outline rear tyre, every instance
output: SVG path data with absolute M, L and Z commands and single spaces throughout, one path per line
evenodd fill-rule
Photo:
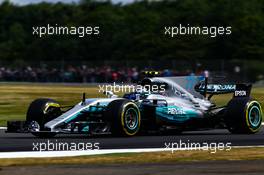
M 263 115 L 260 103 L 247 97 L 242 97 L 240 98 L 235 98 L 231 100 L 228 104 L 226 114 L 226 119 L 225 119 L 228 130 L 232 133 L 237 134 L 253 134 L 258 132 L 261 128 L 262 121 Z
M 40 132 L 38 134 L 38 131 L 44 131 L 44 124 L 60 115 L 61 114 L 60 105 L 55 100 L 51 99 L 46 99 L 42 98 L 44 99 L 37 99 L 32 102 L 29 107 L 27 113 L 26 120 L 33 135 L 39 137 L 47 138 L 48 137 L 53 137 L 57 134 L 56 133 L 52 133 L 46 132 L 48 133 Z
M 106 116 L 108 116 L 108 119 L 111 124 L 111 130 L 112 134 L 120 136 L 133 136 L 137 134 L 139 132 L 140 128 L 141 119 L 140 112 L 138 106 L 134 103 L 128 100 L 124 99 L 118 99 L 120 100 L 115 100 L 109 103 L 107 111 Z

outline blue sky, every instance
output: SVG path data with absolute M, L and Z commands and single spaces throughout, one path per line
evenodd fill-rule
M 64 2 L 69 3 L 73 2 L 77 2 L 80 0 L 9 0 L 12 2 L 16 4 L 23 5 L 31 3 L 38 3 L 43 1 L 48 2 Z M 112 2 L 117 3 L 121 2 L 124 3 L 129 3 L 135 1 L 133 0 L 112 0 Z M 0 0 L 0 3 L 4 1 L 5 0 Z

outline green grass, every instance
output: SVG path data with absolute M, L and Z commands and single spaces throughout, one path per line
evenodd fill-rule
M 6 120 L 21 120 L 25 119 L 26 112 L 29 105 L 34 99 L 39 98 L 51 98 L 57 100 L 60 104 L 67 105 L 72 105 L 77 103 L 81 101 L 82 97 L 82 93 L 85 92 L 87 98 L 93 97 L 104 96 L 98 93 L 99 89 L 95 86 L 88 86 L 84 85 L 82 86 L 78 85 L 74 85 L 68 86 L 70 85 L 46 84 L 36 84 L 32 83 L 30 84 L 0 84 L 0 123 L 0 127 L 6 125 Z
M 85 92 L 88 98 L 93 97 L 103 97 L 104 95 L 98 93 L 99 89 L 97 86 L 77 85 L 50 84 L 25 83 L 10 84 L 6 84 L 2 83 L 0 86 L 0 126 L 5 126 L 7 120 L 21 120 L 25 119 L 26 112 L 29 105 L 34 99 L 39 98 L 51 98 L 57 100 L 60 104 L 65 105 L 72 105 L 80 102 L 82 97 L 82 93 Z M 252 94 L 252 96 L 261 102 L 262 105 L 264 105 L 264 88 L 254 88 Z M 216 96 L 211 99 L 219 105 L 224 105 L 230 99 L 232 95 L 220 95 Z
M 223 161 L 246 160 L 264 160 L 264 148 L 234 148 L 230 151 L 219 151 L 213 154 L 207 151 L 176 151 L 172 153 L 169 151 L 165 152 L 137 153 L 108 154 L 104 155 L 86 156 L 69 157 L 49 158 L 28 158 L 6 159 L 0 159 L 0 167 L 13 166 L 51 165 L 66 164 L 77 164 L 75 165 L 85 164 L 89 165 L 94 164 L 136 164 L 159 163 L 166 163 L 202 161 Z

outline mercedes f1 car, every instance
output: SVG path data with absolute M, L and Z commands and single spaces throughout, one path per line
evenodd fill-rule
M 143 88 L 127 94 L 120 98 L 115 95 L 111 92 L 106 92 L 107 98 L 92 98 L 86 99 L 84 93 L 82 101 L 75 105 L 69 107 L 63 106 L 54 100 L 50 99 L 36 99 L 29 106 L 26 117 L 26 121 L 8 121 L 7 126 L 7 132 L 30 132 L 34 135 L 40 137 L 52 137 L 59 133 L 84 133 L 88 135 L 99 134 L 110 134 L 126 136 L 133 136 L 139 133 L 150 132 L 155 132 L 172 131 L 176 133 L 189 130 L 195 130 L 221 128 L 226 128 L 232 133 L 252 134 L 258 132 L 261 127 L 263 114 L 260 103 L 250 97 L 251 85 L 245 84 L 213 84 L 208 83 L 208 78 L 197 76 L 189 76 L 185 77 L 148 77 L 142 80 L 139 85 Z M 211 100 L 211 96 L 228 93 L 233 93 L 233 97 L 225 106 L 216 106 Z

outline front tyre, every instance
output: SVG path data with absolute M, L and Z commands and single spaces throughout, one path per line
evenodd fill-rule
M 49 121 L 55 118 L 61 114 L 60 105 L 55 100 L 51 99 L 47 99 L 43 98 L 44 99 L 37 99 L 32 102 L 29 107 L 27 113 L 26 120 L 29 126 L 29 128 L 32 132 L 33 135 L 39 137 L 44 137 L 44 138 L 49 137 L 53 137 L 57 134 L 56 133 L 44 132 L 40 132 L 38 131 L 43 131 L 45 130 L 44 125 Z
M 228 104 L 226 116 L 226 124 L 228 128 L 228 129 L 231 133 L 240 134 L 252 134 L 256 133 L 260 130 L 262 125 L 263 115 L 260 103 L 255 100 L 253 100 L 249 98 L 245 98 L 241 97 L 242 98 L 236 98 L 231 100 Z
M 140 112 L 138 106 L 134 103 L 128 100 L 124 99 L 119 99 L 111 102 L 108 106 L 107 112 L 106 114 L 108 119 L 111 124 L 111 130 L 112 134 L 122 136 L 132 136 L 136 135 L 139 131 L 140 129 L 141 119 Z

